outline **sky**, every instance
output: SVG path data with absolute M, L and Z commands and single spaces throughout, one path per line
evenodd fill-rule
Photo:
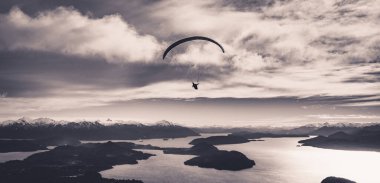
M 188 125 L 226 125 L 231 126 L 254 125 L 288 125 L 327 122 L 361 122 L 380 122 L 380 24 L 380 2 L 376 0 L 224 0 L 179 1 L 169 0 L 1 0 L 0 5 L 0 119 L 4 120 L 24 117 L 49 117 L 55 119 L 112 119 L 148 122 L 167 120 Z M 178 46 L 162 61 L 162 55 L 165 49 L 176 40 L 195 35 L 209 37 L 219 42 L 225 48 L 225 54 L 214 44 L 204 41 L 195 41 Z M 198 91 L 191 89 L 191 81 L 199 77 L 200 86 Z

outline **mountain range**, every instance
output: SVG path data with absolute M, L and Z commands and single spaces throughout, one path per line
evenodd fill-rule
M 106 124 L 99 121 L 81 121 L 77 122 L 63 121 L 57 121 L 47 118 L 40 118 L 32 120 L 23 118 L 12 121 L 6 121 L 0 124 L 0 138 L 5 139 L 32 139 L 52 137 L 66 137 L 75 138 L 81 140 L 132 140 L 139 139 L 162 138 L 174 138 L 192 136 L 198 136 L 199 134 L 188 128 L 166 121 L 160 121 L 154 124 L 147 125 L 140 123 L 110 123 Z

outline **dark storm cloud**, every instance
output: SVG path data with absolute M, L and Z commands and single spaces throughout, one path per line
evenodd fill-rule
M 329 53 L 334 54 L 338 54 L 342 55 L 346 54 L 352 50 L 348 48 L 349 46 L 358 45 L 362 42 L 359 38 L 346 36 L 345 36 L 323 35 L 311 42 L 310 45 L 324 49 Z
M 380 71 L 376 72 L 370 72 L 366 73 L 366 74 L 375 76 L 380 77 Z
M 221 3 L 223 7 L 224 6 L 229 6 L 234 8 L 238 11 L 262 11 L 263 8 L 271 7 L 272 6 L 276 3 L 283 3 L 291 1 L 292 0 L 225 0 Z
M 278 37 L 267 38 L 263 38 L 261 37 L 257 34 L 252 33 L 241 38 L 241 40 L 239 40 L 241 45 L 239 45 L 248 49 L 255 50 L 260 54 L 264 56 L 270 56 L 268 52 L 270 51 L 268 50 L 270 46 L 271 45 L 277 42 L 280 38 Z
M 37 15 L 40 11 L 44 11 L 54 9 L 60 6 L 72 7 L 78 10 L 85 15 L 89 13 L 95 17 L 101 17 L 111 14 L 118 13 L 126 17 L 137 16 L 140 11 L 144 9 L 144 5 L 147 5 L 159 2 L 155 0 L 131 0 L 127 2 L 123 0 L 67 0 L 48 0 L 50 1 L 42 0 L 6 0 L 0 2 L 0 13 L 7 13 L 13 7 L 17 6 L 28 14 L 34 16 L 32 15 Z
M 294 12 L 289 12 L 288 14 L 284 14 L 268 15 L 264 13 L 266 9 L 271 8 L 275 6 L 280 6 L 288 3 L 292 1 L 293 0 L 223 0 L 222 3 L 218 2 L 217 6 L 228 7 L 232 8 L 236 11 L 245 12 L 252 12 L 263 13 L 265 14 L 260 14 L 263 19 L 267 19 L 280 20 L 287 18 L 293 18 L 298 19 Z
M 345 82 L 352 83 L 375 83 L 380 82 L 380 77 L 375 78 L 361 77 L 355 77 L 345 80 Z
M 373 59 L 368 62 L 370 63 L 376 64 L 380 63 L 380 51 L 378 56 L 377 56 Z M 380 49 L 379 48 L 379 50 L 380 50 Z
M 100 58 L 89 58 L 70 56 L 52 53 L 32 51 L 0 51 L 0 91 L 7 92 L 7 97 L 32 97 L 49 95 L 60 90 L 62 90 L 79 87 L 84 87 L 90 90 L 113 90 L 123 88 L 141 87 L 158 82 L 174 80 L 185 80 L 190 82 L 188 72 L 193 70 L 191 65 L 170 65 L 159 59 L 154 63 L 127 63 L 123 64 L 109 63 Z M 197 68 L 197 72 L 202 73 L 202 80 L 217 79 L 227 73 L 219 68 L 210 66 Z
M 358 2 L 360 1 L 358 0 L 341 0 L 339 1 L 338 1 L 334 4 L 337 6 L 343 6 L 357 3 Z
M 380 83 L 380 72 L 369 72 L 362 74 L 362 76 L 353 77 L 346 80 L 345 81 L 345 82 L 352 83 Z
M 46 95 L 55 89 L 62 89 L 71 85 L 92 85 L 99 84 L 99 86 L 107 87 L 114 86 L 112 76 L 107 76 L 107 73 L 115 69 L 112 65 L 100 60 L 95 59 L 91 60 L 78 57 L 72 57 L 58 54 L 32 51 L 13 51 L 9 52 L 1 51 L 0 56 L 1 60 L 0 65 L 0 76 L 1 80 L 0 84 L 0 88 L 7 91 L 9 97 L 21 97 L 42 96 Z M 108 77 L 108 81 L 104 82 L 104 77 Z
M 130 86 L 137 87 L 145 86 L 154 83 L 164 81 L 184 80 L 189 82 L 197 78 L 197 74 L 201 75 L 203 81 L 208 80 L 217 80 L 232 72 L 232 68 L 227 68 L 227 71 L 215 66 L 199 66 L 195 69 L 192 65 L 180 64 L 173 65 L 161 64 L 128 64 L 128 68 L 126 68 L 126 73 L 127 71 L 129 77 L 132 77 L 128 83 Z M 161 63 L 161 60 L 157 61 Z
M 6 97 L 14 97 L 21 96 L 26 97 L 45 96 L 47 93 L 49 89 L 50 88 L 43 83 L 42 83 L 31 80 L 27 80 L 29 79 L 21 76 L 17 77 L 10 77 L 1 75 L 0 78 L 0 93 L 6 93 Z
M 116 14 L 120 15 L 130 24 L 134 26 L 138 29 L 140 33 L 145 34 L 151 34 L 156 36 L 160 36 L 153 31 L 152 32 L 152 27 L 158 26 L 159 22 L 157 22 L 147 17 L 149 12 L 148 7 L 160 2 L 159 0 L 127 0 L 129 1 L 121 0 L 2 0 L 0 3 L 0 13 L 4 14 L 9 12 L 11 8 L 15 7 L 19 7 L 21 9 L 27 14 L 31 16 L 36 16 L 39 12 L 44 11 L 56 9 L 58 7 L 72 7 L 77 10 L 84 14 L 90 15 L 94 18 L 100 18 L 106 15 L 111 15 Z
M 345 47 L 354 44 L 359 44 L 360 42 L 360 40 L 358 38 L 345 36 L 337 36 L 325 35 L 320 37 L 311 44 L 314 44 L 327 46 L 340 47 Z

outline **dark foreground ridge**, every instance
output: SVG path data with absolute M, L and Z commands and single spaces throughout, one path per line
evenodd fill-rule
M 347 179 L 336 177 L 328 177 L 324 179 L 324 181 L 323 179 L 321 183 L 357 183 L 355 182 Z
M 137 160 L 145 160 L 152 156 L 152 154 L 145 153 L 131 149 L 136 146 L 132 143 L 126 143 L 120 142 L 116 143 L 110 142 L 105 143 L 95 143 L 83 144 L 76 146 L 60 146 L 50 151 L 34 154 L 23 160 L 10 161 L 0 164 L 0 179 L 2 182 L 13 183 L 22 183 L 29 182 L 48 183 L 55 182 L 59 183 L 63 182 L 67 183 L 76 182 L 87 182 L 79 180 L 95 180 L 92 182 L 102 182 L 106 183 L 111 182 L 139 182 L 137 181 L 121 181 L 101 178 L 96 172 L 112 168 L 113 165 L 128 164 L 138 164 Z
M 304 145 L 302 146 L 310 146 L 324 148 L 334 149 L 355 150 L 361 150 L 380 151 L 380 125 L 374 125 L 372 126 L 364 127 L 357 131 L 351 133 L 343 132 L 337 132 L 328 136 L 319 136 L 312 138 L 300 141 L 298 141 Z
M 249 159 L 243 154 L 237 151 L 228 151 L 220 150 L 214 146 L 206 142 L 200 142 L 190 148 L 166 148 L 163 153 L 170 154 L 179 154 L 194 155 L 198 156 L 184 162 L 185 165 L 194 166 L 198 166 L 204 168 L 213 168 L 219 170 L 227 170 L 236 171 L 244 169 L 251 168 L 255 165 L 254 161 Z
M 194 145 L 205 142 L 206 143 L 214 145 L 232 144 L 246 143 L 250 141 L 247 138 L 239 136 L 232 135 L 228 135 L 226 136 L 212 136 L 205 138 L 198 138 L 193 140 L 188 144 Z

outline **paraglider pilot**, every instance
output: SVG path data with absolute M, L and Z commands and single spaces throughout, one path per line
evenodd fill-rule
M 198 87 L 199 83 L 196 83 L 192 82 L 192 87 L 196 90 L 198 90 Z
M 219 43 L 212 39 L 207 37 L 199 36 L 191 36 L 193 37 L 189 37 L 181 39 L 177 41 L 172 44 L 165 50 L 163 55 L 162 58 L 164 60 L 167 54 L 175 47 L 183 43 L 196 40 L 202 40 L 214 43 L 215 44 L 220 48 L 223 53 L 225 52 L 223 47 Z M 196 90 L 198 90 L 199 80 L 199 75 L 198 78 L 197 83 L 192 82 L 192 87 Z

